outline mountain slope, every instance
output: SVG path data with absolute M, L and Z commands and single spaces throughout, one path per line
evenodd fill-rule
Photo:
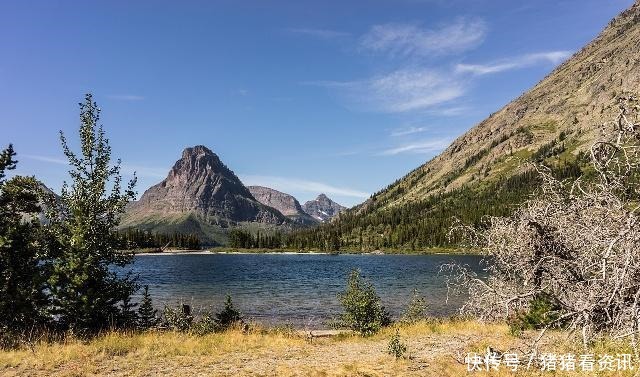
M 324 194 L 320 194 L 316 199 L 309 201 L 305 202 L 303 206 L 304 211 L 318 221 L 323 222 L 330 220 L 346 209 L 347 208 L 335 202 L 329 198 Z
M 256 200 L 265 205 L 274 208 L 294 222 L 304 225 L 314 225 L 318 223 L 318 221 L 306 213 L 296 198 L 290 195 L 270 188 L 259 186 L 248 186 L 247 188 Z
M 145 191 L 140 200 L 130 206 L 122 220 L 121 228 L 134 227 L 160 233 L 180 232 L 197 234 L 204 243 L 221 244 L 225 242 L 225 233 L 228 228 L 237 226 L 264 227 L 286 226 L 291 222 L 277 210 L 259 203 L 233 172 L 222 163 L 217 155 L 203 145 L 184 149 L 181 158 L 173 166 L 166 179 Z
M 631 8 L 615 18 L 597 38 L 556 69 L 530 90 L 504 107 L 458 138 L 441 154 L 412 172 L 395 184 L 376 195 L 377 202 L 384 202 L 383 206 L 391 206 L 422 199 L 439 191 L 449 191 L 481 178 L 485 181 L 503 175 L 512 175 L 519 171 L 517 159 L 527 159 L 544 145 L 551 143 L 563 134 L 565 146 L 573 153 L 586 148 L 596 138 L 599 125 L 613 119 L 617 109 L 613 104 L 616 96 L 626 92 L 638 91 L 640 82 L 640 3 L 636 2 Z
M 636 94 L 640 89 L 640 2 L 639 1 L 612 21 L 599 36 L 528 91 L 459 137 L 442 153 L 374 195 L 363 204 L 342 214 L 338 220 L 313 231 L 303 231 L 291 238 L 291 246 L 310 245 L 317 247 L 338 233 L 343 246 L 361 249 L 386 248 L 417 248 L 447 245 L 455 241 L 446 238 L 454 215 L 468 223 L 478 223 L 483 215 L 508 215 L 514 207 L 534 191 L 538 181 L 525 162 L 530 161 L 544 162 L 554 168 L 560 177 L 574 177 L 581 173 L 580 168 L 584 163 L 584 152 L 597 137 L 600 125 L 613 119 L 617 113 L 616 97 L 628 93 Z

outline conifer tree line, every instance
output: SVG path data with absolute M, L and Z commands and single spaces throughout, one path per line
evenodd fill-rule
M 385 209 L 375 206 L 363 209 L 359 212 L 349 210 L 341 214 L 338 221 L 323 224 L 314 228 L 300 230 L 287 234 L 278 233 L 255 235 L 247 231 L 239 230 L 233 231 L 230 240 L 232 247 L 253 248 L 337 251 L 342 250 L 369 251 L 378 249 L 412 251 L 435 247 L 456 247 L 462 241 L 450 233 L 454 220 L 458 219 L 465 223 L 480 227 L 484 216 L 507 216 L 511 214 L 516 205 L 529 198 L 542 181 L 535 170 L 529 170 L 512 176 L 501 178 L 483 188 L 464 186 L 449 192 L 433 195 L 423 200 Z M 588 156 L 580 152 L 574 160 L 562 161 L 550 166 L 552 173 L 559 179 L 574 178 L 584 174 L 583 170 Z M 532 156 L 537 160 L 543 157 L 553 157 L 565 151 L 563 133 L 557 140 L 543 146 Z M 402 190 L 396 190 L 394 196 L 402 195 Z M 377 199 L 375 194 L 371 200 Z
M 113 267 L 124 267 L 132 261 L 133 253 L 119 249 L 120 238 L 115 230 L 128 202 L 134 199 L 135 177 L 125 184 L 120 173 L 120 161 L 112 161 L 109 143 L 99 122 L 100 110 L 89 93 L 80 105 L 80 147 L 78 153 L 72 150 L 64 133 L 60 133 L 62 149 L 69 162 L 70 181 L 64 183 L 59 198 L 44 190 L 34 177 L 20 177 L 6 178 L 8 171 L 15 169 L 18 163 L 13 146 L 9 145 L 0 154 L 0 346 L 13 334 L 36 330 L 71 331 L 76 334 L 93 334 L 103 329 L 133 326 L 137 315 L 131 296 L 139 288 L 135 277 L 130 274 L 117 274 Z M 40 222 L 37 216 L 44 212 L 46 221 Z
M 155 233 L 148 231 L 135 228 L 128 228 L 118 232 L 119 242 L 119 248 L 125 250 L 132 250 L 149 248 L 160 249 L 167 247 L 174 249 L 193 250 L 201 250 L 201 244 L 196 234 L 185 234 L 176 232 L 169 234 Z
M 283 234 L 279 232 L 273 232 L 267 233 L 259 231 L 255 234 L 245 230 L 239 229 L 233 229 L 228 233 L 229 246 L 234 248 L 257 249 L 265 248 L 266 249 L 275 249 L 283 247 Z

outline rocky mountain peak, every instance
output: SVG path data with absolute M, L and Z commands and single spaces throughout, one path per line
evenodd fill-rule
M 235 183 L 241 183 L 235 175 L 220 159 L 217 155 L 208 148 L 201 145 L 193 147 L 185 148 L 183 152 L 180 160 L 176 161 L 167 178 L 168 179 L 179 176 L 184 176 L 196 179 L 218 174 L 231 180 Z
M 324 222 L 331 219 L 347 208 L 340 205 L 332 200 L 323 193 L 322 192 L 315 200 L 307 201 L 303 206 L 304 211 L 311 216 L 319 221 Z
M 265 205 L 276 209 L 281 213 L 294 221 L 294 222 L 305 225 L 311 225 L 316 223 L 319 221 L 306 213 L 296 198 L 288 194 L 267 187 L 259 186 L 249 186 L 247 187 L 255 199 Z
M 288 219 L 276 210 L 259 203 L 231 170 L 207 147 L 199 145 L 184 149 L 181 158 L 175 162 L 166 179 L 146 190 L 138 202 L 131 206 L 123 220 L 126 225 L 134 226 L 140 223 L 162 223 L 186 215 L 193 215 L 210 225 L 226 227 L 241 222 L 254 222 L 277 225 L 287 223 Z

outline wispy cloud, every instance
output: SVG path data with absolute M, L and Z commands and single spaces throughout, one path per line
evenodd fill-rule
M 395 130 L 390 133 L 390 136 L 396 137 L 400 136 L 404 136 L 413 134 L 420 133 L 427 131 L 427 127 L 410 127 L 406 128 Z
M 405 153 L 418 154 L 427 154 L 436 153 L 441 151 L 445 149 L 452 141 L 448 139 L 438 139 L 436 140 L 426 140 L 409 143 L 395 147 L 385 150 L 380 153 L 382 155 L 396 155 Z
M 442 55 L 461 52 L 477 46 L 484 40 L 487 28 L 484 21 L 477 19 L 458 18 L 454 21 L 437 29 L 425 29 L 414 23 L 392 23 L 373 26 L 361 39 L 360 45 L 361 49 L 378 53 L 386 53 L 393 57 L 422 56 Z
M 114 95 L 108 95 L 107 98 L 112 100 L 127 101 L 141 101 L 145 99 L 145 97 L 137 95 L 127 94 L 118 94 Z
M 389 74 L 365 80 L 346 82 L 316 82 L 306 83 L 328 87 L 335 90 L 355 107 L 368 111 L 392 113 L 399 113 L 427 109 L 447 102 L 462 96 L 466 90 L 464 83 L 450 74 L 444 73 L 429 69 L 402 69 Z
M 138 165 L 121 164 L 121 172 L 126 175 L 133 175 L 135 171 L 137 176 L 156 178 L 165 178 L 167 175 L 168 169 L 164 168 L 156 168 Z M 22 157 L 33 160 L 61 165 L 67 165 L 70 163 L 65 159 L 55 157 L 27 154 L 22 154 L 17 157 Z
M 347 32 L 325 29 L 303 28 L 291 28 L 286 30 L 290 32 L 290 33 L 306 35 L 317 38 L 322 39 L 331 39 L 345 37 L 352 35 Z
M 17 156 L 20 157 L 18 158 L 24 157 L 28 159 L 44 162 L 52 163 L 57 164 L 66 165 L 69 163 L 68 160 L 60 158 L 45 156 L 37 155 L 25 154 L 21 154 Z
M 253 175 L 240 175 L 240 178 L 245 185 L 258 185 L 268 187 L 285 192 L 306 192 L 315 194 L 324 193 L 328 195 L 337 195 L 358 198 L 367 198 L 371 195 L 365 192 L 353 189 L 335 186 L 324 183 L 294 178 L 273 176 Z
M 502 72 L 504 71 L 528 67 L 541 63 L 548 63 L 556 65 L 568 58 L 573 53 L 570 51 L 563 51 L 553 51 L 528 54 L 508 59 L 504 59 L 488 64 L 460 64 L 456 65 L 455 70 L 458 73 L 470 73 L 476 75 L 483 75 Z
M 430 112 L 436 115 L 441 116 L 457 116 L 465 113 L 471 110 L 470 107 L 466 106 L 454 106 L 452 107 L 446 107 L 430 110 Z

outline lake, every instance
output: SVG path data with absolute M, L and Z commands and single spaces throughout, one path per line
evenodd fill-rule
M 435 316 L 446 316 L 455 314 L 460 307 L 463 299 L 459 297 L 448 298 L 445 277 L 438 273 L 441 265 L 452 261 L 468 265 L 476 271 L 481 271 L 480 264 L 481 257 L 470 255 L 345 255 L 299 254 L 213 254 L 137 255 L 132 266 L 133 272 L 139 275 L 141 285 L 148 285 L 156 307 L 161 308 L 165 305 L 190 304 L 197 313 L 198 308 L 211 307 L 217 311 L 221 308 L 226 294 L 231 294 L 235 304 L 247 318 L 268 324 L 291 324 L 297 327 L 324 327 L 325 321 L 340 313 L 340 305 L 336 295 L 344 289 L 349 271 L 355 268 L 360 269 L 362 276 L 373 283 L 384 305 L 395 319 L 403 312 L 415 288 L 426 298 L 429 305 L 429 314 Z

